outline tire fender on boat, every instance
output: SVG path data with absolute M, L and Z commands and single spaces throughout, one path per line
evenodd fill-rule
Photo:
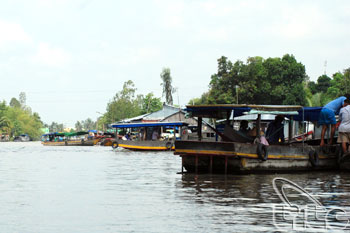
M 81 143 L 84 144 L 84 139 L 81 139 Z
M 69 145 L 68 144 L 67 140 L 65 140 L 65 146 Z
M 118 148 L 119 145 L 118 142 L 117 143 L 116 141 L 112 143 L 112 148 L 114 149 Z
M 173 146 L 172 142 L 167 142 L 165 146 L 166 146 L 167 150 L 171 150 L 172 148 L 172 144 Z
M 262 161 L 266 161 L 268 158 L 268 147 L 265 145 L 261 143 L 259 143 L 257 147 L 257 152 L 258 158 L 262 160 Z
M 315 150 L 311 150 L 309 153 L 309 160 L 312 166 L 315 167 L 319 165 L 319 158 L 318 154 Z

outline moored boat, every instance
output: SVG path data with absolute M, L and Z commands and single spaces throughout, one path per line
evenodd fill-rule
M 93 146 L 95 140 L 87 135 L 90 133 L 83 131 L 80 132 L 74 132 L 70 133 L 62 132 L 58 132 L 50 133 L 42 135 L 42 144 L 45 146 Z
M 261 105 L 200 105 L 198 106 L 187 106 L 186 111 L 190 113 L 193 117 L 198 117 L 198 140 L 184 140 L 175 142 L 175 155 L 181 156 L 182 160 L 182 168 L 189 172 L 217 172 L 222 173 L 251 172 L 275 172 L 282 171 L 286 172 L 297 171 L 324 170 L 339 169 L 341 167 L 341 154 L 339 145 L 332 145 L 324 147 L 319 147 L 319 141 L 315 140 L 306 140 L 307 133 L 301 134 L 302 140 L 295 140 L 295 135 L 293 135 L 293 122 L 298 120 L 302 124 L 307 121 L 317 121 L 321 108 L 306 108 L 301 106 Z M 285 143 L 269 144 L 261 134 L 261 114 L 265 114 L 284 115 L 288 120 L 288 136 Z M 246 114 L 257 114 L 257 118 L 255 122 L 255 137 L 242 136 L 242 134 L 230 127 L 230 117 L 238 117 Z M 206 141 L 202 140 L 201 130 L 203 122 L 202 118 L 226 119 L 225 132 L 220 132 L 213 127 L 221 141 Z
M 131 150 L 148 151 L 159 151 L 174 150 L 174 142 L 182 138 L 180 137 L 187 134 L 187 123 L 183 122 L 142 122 L 138 123 L 128 123 L 112 124 L 112 126 L 118 130 L 123 131 L 121 135 L 117 133 L 116 139 L 112 143 L 112 147 L 115 148 L 120 147 Z

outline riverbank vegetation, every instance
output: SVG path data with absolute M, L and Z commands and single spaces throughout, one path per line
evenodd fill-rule
M 25 92 L 21 92 L 18 100 L 13 97 L 8 105 L 5 101 L 0 102 L 0 134 L 5 135 L 9 135 L 11 140 L 14 136 L 18 136 L 22 134 L 28 134 L 31 139 L 35 140 L 39 139 L 43 132 L 42 131 L 43 123 L 40 118 L 39 114 L 35 112 L 33 114 L 30 107 L 26 105 L 26 101 Z
M 350 69 L 347 69 L 342 72 L 337 72 L 330 77 L 324 74 L 319 77 L 316 82 L 310 81 L 305 71 L 305 66 L 292 55 L 287 54 L 280 58 L 275 58 L 249 57 L 245 63 L 241 61 L 231 62 L 227 57 L 223 56 L 218 59 L 218 71 L 211 76 L 211 80 L 209 84 L 209 90 L 201 95 L 201 97 L 190 100 L 188 104 L 234 104 L 239 103 L 260 104 L 264 104 L 316 106 L 322 106 L 333 99 L 350 92 Z

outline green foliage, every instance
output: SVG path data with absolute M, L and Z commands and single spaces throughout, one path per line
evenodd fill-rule
M 118 121 L 122 119 L 133 117 L 139 115 L 141 112 L 139 105 L 140 105 L 139 100 L 139 98 L 135 98 L 135 94 L 136 90 L 134 83 L 130 80 L 126 82 L 125 82 L 123 86 L 123 89 L 114 96 L 112 101 L 110 101 L 107 105 L 106 119 L 106 123 L 112 123 Z
M 208 104 L 208 97 L 209 93 L 207 92 L 206 92 L 202 94 L 200 98 L 194 98 L 190 100 L 188 104 L 191 105 L 201 105 Z
M 10 106 L 16 108 L 20 108 L 21 107 L 21 103 L 14 97 L 10 100 Z
M 64 125 L 62 124 L 60 124 L 56 122 L 52 122 L 50 126 L 49 124 L 49 131 L 52 132 L 63 132 L 64 130 Z
M 144 114 L 154 112 L 159 110 L 162 109 L 162 105 L 163 106 L 160 98 L 154 97 L 154 94 L 152 93 L 148 93 L 145 97 L 141 96 L 140 95 L 142 103 L 141 110 L 141 114 Z
M 39 139 L 42 133 L 41 130 L 43 124 L 38 113 L 31 113 L 30 108 L 25 106 L 24 100 L 22 105 L 16 98 L 12 98 L 10 102 L 10 106 L 6 105 L 5 101 L 0 103 L 0 134 L 7 134 L 11 136 L 9 137 L 17 136 L 21 134 L 27 134 L 34 140 Z M 26 94 L 22 93 L 22 101 L 24 95 Z
M 119 121 L 123 119 L 130 118 L 143 114 L 149 113 L 157 111 L 161 109 L 163 105 L 160 98 L 155 97 L 153 93 L 149 93 L 145 96 L 141 95 L 136 95 L 136 90 L 134 83 L 130 80 L 123 84 L 123 89 L 117 93 L 113 98 L 107 105 L 106 113 L 102 116 L 98 118 L 96 123 L 98 130 L 104 130 L 106 125 Z
M 331 78 L 326 75 L 323 75 L 318 78 L 317 82 L 309 82 L 307 85 L 307 90 L 312 93 L 312 97 L 308 96 L 310 102 L 309 106 L 323 106 L 334 99 L 350 92 L 350 68 L 343 70 L 343 73 L 339 72 L 333 74 Z
M 217 74 L 212 75 L 210 83 L 210 89 L 208 94 L 207 101 L 210 104 L 235 103 L 260 104 L 299 104 L 304 105 L 306 102 L 306 96 L 303 83 L 306 79 L 305 68 L 302 64 L 297 62 L 294 56 L 288 54 L 280 58 L 269 58 L 265 60 L 261 57 L 252 57 L 248 58 L 246 64 L 241 61 L 237 61 L 233 64 L 224 56 L 218 59 L 218 70 Z

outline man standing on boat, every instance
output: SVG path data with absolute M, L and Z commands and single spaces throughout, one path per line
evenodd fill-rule
M 335 133 L 336 125 L 336 120 L 335 115 L 338 115 L 340 111 L 344 104 L 344 100 L 349 98 L 350 94 L 346 94 L 346 95 L 339 97 L 336 99 L 330 102 L 323 107 L 320 113 L 318 124 L 322 125 L 321 138 L 320 146 L 324 146 L 325 145 L 324 140 L 325 133 L 327 129 L 329 124 L 331 125 L 331 137 L 328 144 L 331 145 L 333 142 L 333 138 Z
M 349 153 L 349 151 L 347 147 L 347 143 L 350 143 L 350 101 L 349 99 L 345 99 L 344 102 L 343 108 L 340 110 L 339 117 L 339 121 L 341 122 L 339 126 L 339 131 L 338 142 L 341 143 L 342 143 L 342 147 L 343 151 L 344 154 Z
M 270 144 L 274 144 L 283 143 L 285 142 L 284 133 L 284 126 L 282 123 L 284 120 L 284 116 L 282 115 L 277 115 L 275 118 L 275 120 L 269 124 L 267 129 L 266 132 L 266 138 Z

